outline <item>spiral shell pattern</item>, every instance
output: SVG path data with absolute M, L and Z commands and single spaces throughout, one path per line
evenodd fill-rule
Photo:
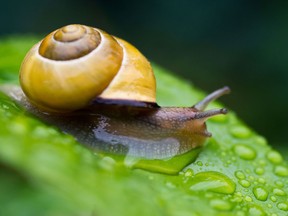
M 146 58 L 133 46 L 127 42 L 112 36 L 99 29 L 77 24 L 63 27 L 51 33 L 30 50 L 22 63 L 20 70 L 20 83 L 23 90 L 30 101 L 41 110 L 49 112 L 67 112 L 77 110 L 85 107 L 90 104 L 92 100 L 99 98 L 104 99 L 119 99 L 136 101 L 155 102 L 156 98 L 156 84 L 152 68 Z
M 81 57 L 89 53 L 95 49 L 99 45 L 101 38 L 99 32 L 90 27 L 86 27 L 79 25 L 70 25 L 62 28 L 48 35 L 42 42 L 39 48 L 39 54 L 44 57 L 54 60 L 67 60 L 76 59 Z

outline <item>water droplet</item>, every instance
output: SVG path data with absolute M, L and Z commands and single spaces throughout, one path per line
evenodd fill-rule
M 245 201 L 250 202 L 254 201 L 253 200 L 251 197 L 247 195 L 246 197 L 245 195 Z
M 278 196 L 283 196 L 287 194 L 282 190 L 278 188 L 274 188 L 273 190 L 273 194 L 277 195 Z
M 243 126 L 239 125 L 234 125 L 236 126 L 232 126 L 230 130 L 230 132 L 234 137 L 239 138 L 247 138 L 251 135 L 251 131 L 247 128 Z
M 284 185 L 283 182 L 278 180 L 278 181 L 275 182 L 276 186 L 280 187 L 281 189 Z
M 232 207 L 231 203 L 227 201 L 219 199 L 214 199 L 210 201 L 210 206 L 214 208 L 215 209 L 219 210 L 226 211 L 230 210 Z
M 242 144 L 238 144 L 234 146 L 234 151 L 240 158 L 248 160 L 253 160 L 256 156 L 256 151 L 252 148 L 246 145 Z
M 271 196 L 270 199 L 271 201 L 276 202 L 277 200 L 277 198 L 275 196 Z
M 285 211 L 288 211 L 288 204 L 283 202 L 281 202 L 277 204 L 278 209 Z
M 255 187 L 254 186 L 253 193 L 256 199 L 260 200 L 261 201 L 266 201 L 268 197 L 268 192 L 263 187 L 259 186 Z
M 259 178 L 258 181 L 259 183 L 264 184 L 266 183 L 266 180 L 263 178 Z
M 268 208 L 272 208 L 272 206 L 270 203 L 268 204 L 267 205 Z
M 241 171 L 237 171 L 236 170 L 235 175 L 238 179 L 245 179 L 246 178 L 245 174 Z
M 242 196 L 241 192 L 236 192 L 231 200 L 231 201 L 239 203 L 241 203 L 243 199 Z M 239 208 L 239 205 L 235 206 L 237 207 L 238 206 Z
M 197 191 L 205 190 L 226 194 L 232 194 L 235 190 L 236 185 L 235 184 L 232 180 L 225 175 L 221 173 L 213 171 L 207 171 L 209 172 L 204 172 L 198 173 L 193 177 L 195 178 L 191 178 L 190 184 L 190 190 Z
M 115 168 L 116 162 L 113 158 L 106 156 L 108 157 L 103 157 L 99 164 L 99 166 L 103 169 L 110 171 L 111 171 Z
M 234 195 L 238 196 L 242 196 L 242 193 L 239 191 L 238 191 L 234 193 L 236 194 Z
M 248 175 L 249 174 L 251 173 L 250 169 L 245 169 L 245 171 Z
M 283 157 L 282 156 L 279 152 L 272 150 L 270 151 L 269 151 L 267 155 L 267 159 L 271 162 L 275 164 L 278 164 L 282 162 L 283 161 Z
M 257 206 L 253 206 L 249 208 L 249 215 L 258 216 L 262 216 L 266 215 L 265 211 L 263 211 L 263 209 L 261 207 Z
M 244 179 L 239 181 L 240 185 L 246 188 L 250 187 L 251 183 L 250 185 L 250 182 Z
M 266 160 L 261 159 L 258 161 L 259 165 L 264 166 L 266 166 L 267 162 L 266 164 Z
M 276 175 L 284 177 L 288 176 L 288 168 L 284 166 L 280 165 L 279 165 L 275 167 L 274 172 Z
M 274 213 L 272 213 L 271 216 L 278 216 L 278 214 Z
M 255 169 L 255 173 L 258 175 L 260 175 L 264 174 L 264 169 L 260 167 L 258 167 Z
M 266 146 L 267 144 L 267 142 L 265 138 L 261 136 L 257 136 L 255 139 L 255 142 L 260 145 L 262 146 Z
M 194 175 L 194 171 L 190 168 L 188 168 L 185 172 L 184 176 L 187 177 L 192 177 Z
M 203 166 L 203 163 L 201 161 L 197 161 L 196 164 L 199 166 Z

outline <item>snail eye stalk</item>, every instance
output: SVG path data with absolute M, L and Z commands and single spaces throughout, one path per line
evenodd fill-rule
M 193 106 L 195 108 L 200 111 L 204 111 L 209 104 L 210 103 L 213 101 L 226 94 L 229 94 L 231 91 L 229 87 L 226 86 L 213 92 L 208 95 L 202 100 Z

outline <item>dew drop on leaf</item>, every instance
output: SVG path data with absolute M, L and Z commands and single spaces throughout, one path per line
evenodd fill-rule
M 260 175 L 264 174 L 264 169 L 262 167 L 258 167 L 255 169 L 255 173 L 258 175 Z
M 278 199 L 274 196 L 271 196 L 270 199 L 272 202 L 276 202 L 277 200 Z
M 251 131 L 247 128 L 241 125 L 235 125 L 231 127 L 230 132 L 234 137 L 239 138 L 246 138 L 250 137 L 251 133 Z
M 247 195 L 246 197 L 245 195 L 245 201 L 250 202 L 254 201 L 253 200 L 251 197 Z
M 264 184 L 266 183 L 266 180 L 263 178 L 259 178 L 258 181 L 259 183 Z
M 267 159 L 271 162 L 275 164 L 278 164 L 282 162 L 283 160 L 283 159 L 280 153 L 276 151 L 272 150 L 268 152 L 267 155 Z
M 231 203 L 227 201 L 220 199 L 214 199 L 210 201 L 210 206 L 214 208 L 215 209 L 219 210 L 226 211 L 230 210 L 232 207 Z
M 268 193 L 266 189 L 260 186 L 256 186 L 258 187 L 254 187 L 253 192 L 254 195 L 256 199 L 258 199 L 260 201 L 266 201 L 268 197 Z
M 204 172 L 198 173 L 194 176 L 188 184 L 191 191 L 200 191 L 205 190 L 226 194 L 232 194 L 235 190 L 236 186 L 235 184 L 230 178 L 223 174 L 218 172 L 212 171 L 207 171 L 209 172 Z
M 194 175 L 194 171 L 190 168 L 189 168 L 185 171 L 184 176 L 186 177 L 190 177 Z
M 281 181 L 277 181 L 275 182 L 276 186 L 277 186 L 281 188 L 284 186 L 283 182 Z
M 285 211 L 288 211 L 288 204 L 284 202 L 281 202 L 277 204 L 278 209 Z
M 201 161 L 197 161 L 196 164 L 199 166 L 203 166 L 203 163 Z
M 262 216 L 266 215 L 266 214 L 261 207 L 257 206 L 253 206 L 249 208 L 249 212 L 248 212 L 249 214 L 248 215 L 258 216 Z
M 252 181 L 255 179 L 254 176 L 251 175 L 247 178 Z
M 283 196 L 287 194 L 282 190 L 278 188 L 274 188 L 273 190 L 273 194 L 277 195 L 278 196 Z
M 241 171 L 237 171 L 236 170 L 235 175 L 238 179 L 245 179 L 246 178 L 245 174 Z
M 239 181 L 239 184 L 244 187 L 246 188 L 250 187 L 251 183 L 250 185 L 250 182 L 244 179 L 243 179 Z
M 275 174 L 279 176 L 284 177 L 288 176 L 288 168 L 284 166 L 280 165 L 279 165 L 275 167 L 274 172 Z
M 236 154 L 241 158 L 247 160 L 253 160 L 256 156 L 256 151 L 252 148 L 246 145 L 242 144 L 238 144 L 234 146 L 234 150 L 235 154 Z
M 255 138 L 256 145 L 257 144 L 262 146 L 266 146 L 267 145 L 267 141 L 264 137 L 260 136 L 258 136 L 256 137 Z

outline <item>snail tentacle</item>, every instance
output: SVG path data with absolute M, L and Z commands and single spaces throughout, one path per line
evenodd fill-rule
M 213 92 L 208 95 L 202 100 L 198 102 L 198 103 L 193 106 L 195 108 L 200 111 L 202 111 L 206 109 L 206 108 L 209 104 L 210 103 L 220 97 L 226 94 L 229 94 L 231 90 L 230 89 L 230 88 L 226 86 L 224 87 L 219 89 Z

